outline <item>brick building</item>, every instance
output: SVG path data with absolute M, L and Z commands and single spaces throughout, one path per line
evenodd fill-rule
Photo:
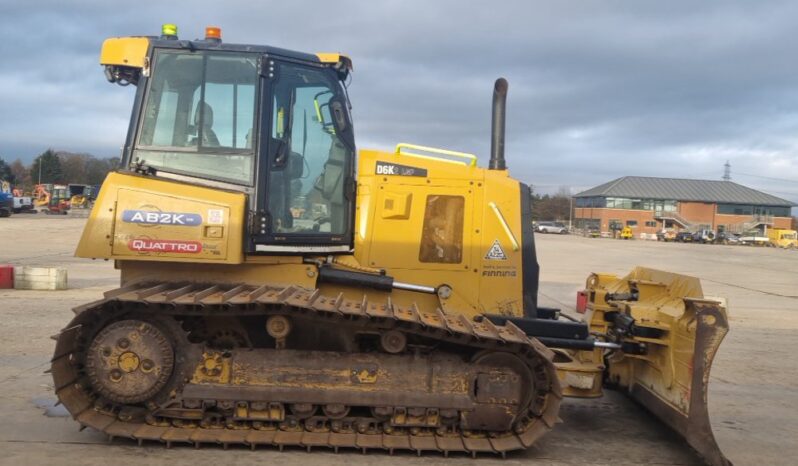
M 610 231 L 612 223 L 632 227 L 636 235 L 643 233 L 654 233 L 665 228 L 696 230 L 703 228 L 719 231 L 742 232 L 754 229 L 777 228 L 793 228 L 791 209 L 795 203 L 728 181 L 719 181 L 626 176 L 574 195 L 574 208 L 575 227 L 580 228 L 598 227 L 602 232 Z

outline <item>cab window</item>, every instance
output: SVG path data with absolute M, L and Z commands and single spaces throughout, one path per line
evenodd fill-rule
M 257 68 L 258 55 L 245 53 L 156 50 L 153 69 L 142 117 L 141 129 L 134 154 L 134 160 L 155 169 L 251 185 L 254 158 L 255 114 L 258 77 Z

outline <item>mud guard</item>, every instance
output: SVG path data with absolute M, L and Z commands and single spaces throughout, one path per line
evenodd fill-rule
M 637 268 L 622 280 L 612 276 L 593 275 L 587 282 L 593 311 L 590 319 L 592 328 L 603 326 L 603 330 L 628 341 L 645 344 L 647 350 L 645 355 L 632 355 L 617 351 L 606 358 L 607 368 L 605 374 L 608 383 L 626 391 L 629 395 L 677 433 L 711 466 L 728 466 L 732 464 L 722 453 L 715 439 L 709 417 L 707 399 L 710 370 L 715 356 L 729 328 L 725 304 L 722 299 L 705 299 L 697 278 L 644 268 Z M 632 317 L 634 323 L 622 329 L 616 325 L 613 313 Z

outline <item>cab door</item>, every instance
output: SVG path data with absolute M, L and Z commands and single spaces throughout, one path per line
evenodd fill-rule
M 333 70 L 323 65 L 265 57 L 264 66 L 268 88 L 261 103 L 265 117 L 261 137 L 266 143 L 261 155 L 257 194 L 257 211 L 251 230 L 251 252 L 319 253 L 349 252 L 352 248 L 354 189 L 354 138 L 345 91 Z

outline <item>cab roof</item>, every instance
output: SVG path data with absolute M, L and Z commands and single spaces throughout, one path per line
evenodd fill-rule
M 283 58 L 315 63 L 323 63 L 333 65 L 339 64 L 349 70 L 353 69 L 350 57 L 337 53 L 324 53 L 312 54 L 264 45 L 226 43 L 218 40 L 190 40 L 170 39 L 153 36 L 132 36 L 130 37 L 118 37 L 106 39 L 103 44 L 99 64 L 107 66 L 122 66 L 140 68 L 144 66 L 149 47 L 161 48 L 258 53 Z

